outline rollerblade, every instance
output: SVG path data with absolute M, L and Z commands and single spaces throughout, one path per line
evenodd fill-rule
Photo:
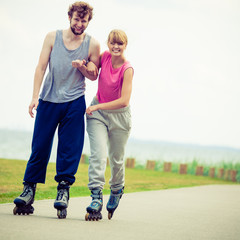
M 58 185 L 57 189 L 58 191 L 56 199 L 54 203 L 54 208 L 58 209 L 57 210 L 57 215 L 59 219 L 63 219 L 66 218 L 67 214 L 67 210 L 69 198 L 69 183 L 64 181 L 61 181 Z
M 26 215 L 33 214 L 34 210 L 34 209 L 32 205 L 34 201 L 36 186 L 36 184 L 24 182 L 24 186 L 22 194 L 14 200 L 14 202 L 16 205 L 14 209 L 13 210 L 13 214 L 16 215 L 16 214 L 21 215 L 21 214 L 23 215 L 28 214 Z
M 87 212 L 87 214 L 85 216 L 85 220 L 88 221 L 97 221 L 102 219 L 102 215 L 101 212 L 103 203 L 102 190 L 100 189 L 94 189 L 92 190 L 91 191 L 92 195 L 91 193 L 92 200 L 91 204 L 86 208 Z
M 124 186 L 123 188 L 117 191 L 112 191 L 111 189 L 111 193 L 107 204 L 108 217 L 109 221 L 112 217 L 114 212 L 118 206 L 119 204 L 119 202 L 123 194 Z

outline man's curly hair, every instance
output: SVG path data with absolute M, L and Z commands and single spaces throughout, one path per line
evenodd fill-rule
M 88 21 L 90 21 L 92 19 L 93 13 L 93 7 L 92 7 L 87 3 L 83 2 L 79 1 L 81 2 L 76 2 L 69 6 L 68 14 L 71 18 L 72 17 L 74 12 L 78 12 L 77 13 L 80 18 L 84 18 L 88 13 L 89 15 Z

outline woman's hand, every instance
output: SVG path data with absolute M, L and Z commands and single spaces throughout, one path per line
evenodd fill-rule
M 87 73 L 93 76 L 98 76 L 98 69 L 94 63 L 90 61 L 89 63 L 88 61 L 87 68 Z
M 97 109 L 98 111 L 98 105 L 92 105 L 94 106 L 90 106 L 86 109 L 86 113 L 89 115 L 92 115 L 92 112 L 96 111 Z

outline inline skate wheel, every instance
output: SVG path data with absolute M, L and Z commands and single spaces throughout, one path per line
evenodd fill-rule
M 86 221 L 97 221 L 102 219 L 102 214 L 100 213 L 86 213 L 85 218 Z
M 16 205 L 13 210 L 13 214 L 16 215 L 17 213 L 17 211 L 18 207 Z
M 63 210 L 57 210 L 57 215 L 59 219 L 65 219 L 67 215 L 67 210 L 65 209 L 61 209 Z
M 108 214 L 108 219 L 110 220 L 112 217 L 113 215 L 110 211 Z
M 25 215 L 33 214 L 34 210 L 34 208 L 30 205 L 26 206 L 15 206 L 13 210 L 13 214 L 15 215 L 19 214 L 17 215 L 22 215 L 20 214 L 24 215 L 27 214 Z
M 86 221 L 90 220 L 89 219 L 89 213 L 86 213 L 85 218 Z

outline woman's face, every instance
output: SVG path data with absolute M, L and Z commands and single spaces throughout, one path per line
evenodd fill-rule
M 108 43 L 108 47 L 110 52 L 112 56 L 119 56 L 123 55 L 124 51 L 126 48 L 126 44 L 121 42 L 115 42 L 110 39 L 110 41 Z

